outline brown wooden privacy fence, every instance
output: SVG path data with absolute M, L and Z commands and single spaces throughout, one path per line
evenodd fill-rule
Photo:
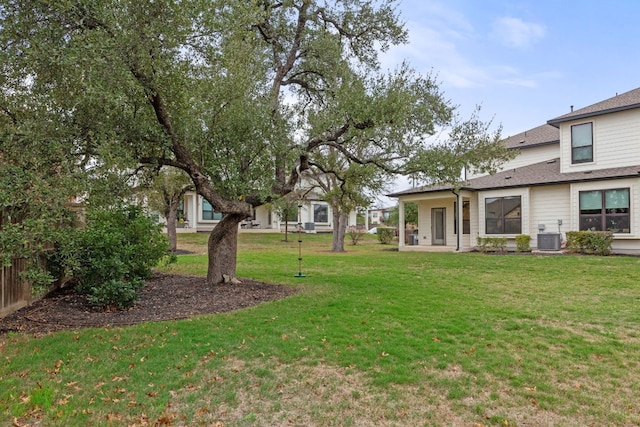
M 0 317 L 7 315 L 29 304 L 31 296 L 31 290 L 28 282 L 20 278 L 20 273 L 26 269 L 26 259 L 22 258 L 13 258 L 11 267 L 0 267 Z

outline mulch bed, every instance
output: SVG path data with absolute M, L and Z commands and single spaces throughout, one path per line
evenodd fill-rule
M 140 297 L 130 309 L 105 311 L 92 308 L 87 302 L 85 296 L 76 294 L 72 289 L 59 290 L 5 317 L 0 319 L 0 336 L 12 331 L 29 333 L 37 335 L 60 330 L 87 327 L 103 327 L 128 325 L 146 322 L 181 319 L 196 315 L 228 312 L 256 305 L 263 302 L 285 298 L 297 292 L 296 288 L 259 282 L 249 279 L 241 279 L 241 284 L 231 284 L 207 285 L 206 277 L 156 273 L 141 290 Z

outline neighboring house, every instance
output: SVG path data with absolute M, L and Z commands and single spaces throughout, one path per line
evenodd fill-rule
M 298 213 L 289 218 L 287 226 L 289 231 L 296 230 L 299 221 L 306 232 L 333 232 L 333 218 L 331 208 L 327 202 L 323 201 L 320 194 L 310 191 L 303 197 Z M 184 201 L 180 207 L 177 218 L 182 218 L 178 225 L 186 231 L 199 232 L 210 232 L 222 218 L 222 214 L 215 211 L 207 201 L 194 192 L 187 192 L 184 197 Z M 267 230 L 275 232 L 285 231 L 285 218 L 281 218 L 267 205 L 255 207 L 252 216 L 239 225 L 241 230 Z M 349 217 L 348 225 L 356 225 L 356 213 L 354 210 Z
M 402 238 L 399 244 L 401 250 L 435 250 L 468 251 L 476 247 L 477 237 L 506 237 L 510 248 L 515 247 L 515 235 L 530 234 L 532 248 L 547 249 L 554 249 L 557 234 L 564 240 L 564 232 L 579 230 L 611 230 L 614 234 L 613 251 L 617 253 L 640 253 L 640 88 L 639 88 L 550 120 L 545 124 L 503 140 L 507 148 L 520 151 L 517 157 L 504 165 L 499 173 L 492 175 L 470 175 L 457 191 L 451 186 L 426 186 L 389 195 L 399 199 L 400 218 L 404 218 L 404 202 L 416 202 L 419 207 L 419 217 L 417 246 L 406 246 Z
M 381 208 L 377 209 L 368 209 L 368 221 L 369 227 L 371 227 L 387 223 L 389 219 L 391 212 L 393 208 Z

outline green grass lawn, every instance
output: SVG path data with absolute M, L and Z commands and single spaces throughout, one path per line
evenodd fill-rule
M 640 290 L 638 283 L 640 258 L 628 257 L 484 255 L 480 254 L 400 253 L 376 242 L 374 235 L 342 254 L 329 253 L 331 236 L 303 235 L 302 252 L 304 278 L 298 278 L 298 242 L 295 234 L 285 243 L 278 234 L 241 234 L 237 276 L 300 287 L 300 292 L 289 298 L 232 313 L 120 328 L 92 329 L 57 333 L 37 338 L 12 333 L 0 346 L 0 425 L 82 425 L 345 426 L 416 425 L 441 426 L 640 425 Z M 192 274 L 206 274 L 206 235 L 180 234 L 179 245 L 197 253 L 178 257 L 178 262 L 164 270 Z

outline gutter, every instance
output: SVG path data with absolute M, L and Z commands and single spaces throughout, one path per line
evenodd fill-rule
M 456 197 L 456 202 L 455 217 L 458 225 L 456 235 L 456 252 L 460 252 L 460 239 L 461 241 L 460 235 L 462 227 L 461 219 L 459 217 L 459 210 L 461 206 L 461 198 L 460 194 L 455 191 L 455 189 L 450 190 Z

